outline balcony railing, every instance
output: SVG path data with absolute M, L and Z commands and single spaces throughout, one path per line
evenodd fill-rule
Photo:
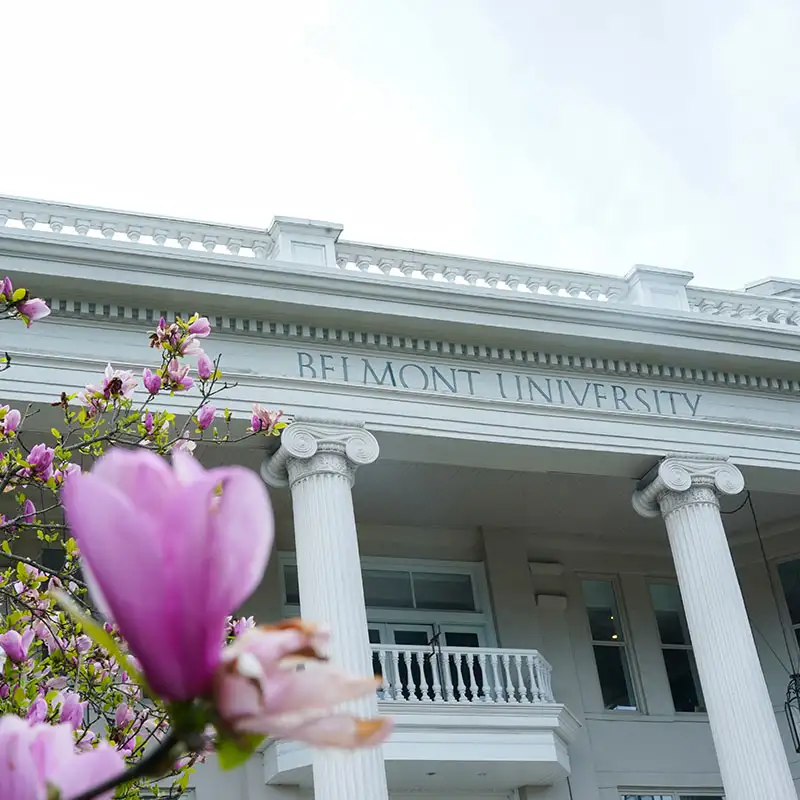
M 551 683 L 551 666 L 536 650 L 516 651 L 492 648 L 439 648 L 373 644 L 373 669 L 383 679 L 377 695 L 381 701 L 403 703 L 533 704 L 554 702 Z

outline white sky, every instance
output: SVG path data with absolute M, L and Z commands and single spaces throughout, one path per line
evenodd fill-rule
M 769 274 L 800 278 L 800 2 L 788 0 L 271 0 L 94 2 L 49 0 L 28 3 L 5 0 L 0 11 L 0 65 L 4 77 L 0 102 L 0 193 L 260 226 L 280 214 L 341 222 L 347 239 L 617 273 L 637 262 L 693 270 L 697 284 L 736 287 Z

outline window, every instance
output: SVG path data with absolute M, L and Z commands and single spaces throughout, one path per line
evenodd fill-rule
M 374 609 L 408 609 L 438 611 L 459 611 L 478 612 L 472 575 L 467 572 L 434 571 L 430 569 L 423 570 L 364 568 L 362 574 L 366 607 Z M 289 605 L 299 605 L 299 592 L 297 566 L 293 564 L 284 564 L 285 601 Z
M 650 592 L 662 648 L 662 652 L 675 710 L 679 712 L 704 712 L 705 708 L 700 683 L 679 591 L 677 583 L 650 583 Z
M 797 640 L 800 645 L 800 559 L 791 560 L 778 565 L 778 572 L 782 587 L 792 629 Z
M 581 582 L 588 616 L 593 650 L 605 709 L 624 710 L 636 710 L 637 704 L 633 688 L 623 625 L 618 605 L 614 583 L 610 580 L 586 579 Z
M 723 796 L 719 794 L 702 794 L 694 793 L 688 794 L 675 791 L 667 792 L 660 791 L 654 794 L 650 793 L 631 793 L 625 792 L 620 795 L 620 800 L 724 800 Z

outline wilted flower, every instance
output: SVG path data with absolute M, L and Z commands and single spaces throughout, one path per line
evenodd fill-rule
M 196 448 L 196 442 L 187 437 L 182 436 L 173 443 L 170 449 L 171 454 L 174 455 L 180 453 L 191 456 L 194 452 Z
M 375 678 L 349 675 L 325 661 L 321 651 L 327 644 L 327 634 L 301 620 L 290 620 L 274 626 L 264 626 L 248 630 L 224 651 L 222 663 L 215 678 L 214 697 L 217 710 L 227 726 L 235 733 L 269 734 L 272 738 L 289 738 L 319 747 L 352 748 L 374 746 L 384 741 L 391 729 L 391 721 L 385 718 L 359 719 L 334 709 L 342 703 L 374 692 L 379 684 Z M 302 662 L 303 670 L 295 669 Z
M 276 431 L 276 426 L 285 427 L 285 425 L 281 425 L 280 421 L 283 416 L 283 411 L 272 411 L 265 409 L 258 404 L 253 404 L 252 408 L 251 423 L 249 430 L 270 435 Z
M 166 700 L 187 700 L 208 692 L 220 658 L 227 616 L 250 595 L 262 577 L 272 542 L 273 522 L 270 504 L 262 483 L 254 473 L 239 467 L 206 470 L 184 453 L 173 454 L 173 466 L 147 450 L 127 451 L 114 449 L 98 461 L 91 472 L 67 480 L 61 494 L 68 523 L 80 549 L 86 581 L 98 606 L 112 619 L 140 663 L 151 688 Z M 159 636 L 153 636 L 153 625 L 158 624 Z

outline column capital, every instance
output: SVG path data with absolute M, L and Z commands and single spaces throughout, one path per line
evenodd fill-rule
M 262 462 L 261 471 L 262 479 L 271 487 L 286 487 L 309 475 L 323 473 L 340 475 L 352 481 L 357 467 L 374 462 L 379 456 L 379 445 L 374 436 L 360 423 L 345 422 L 334 420 L 313 420 L 297 419 L 282 431 L 279 450 Z
M 689 454 L 670 454 L 664 458 L 639 482 L 632 498 L 632 504 L 637 513 L 645 517 L 657 517 L 661 512 L 661 500 L 669 493 L 681 494 L 685 503 L 707 500 L 709 495 L 714 498 L 718 495 L 736 495 L 744 489 L 744 479 L 740 470 L 726 457 Z

